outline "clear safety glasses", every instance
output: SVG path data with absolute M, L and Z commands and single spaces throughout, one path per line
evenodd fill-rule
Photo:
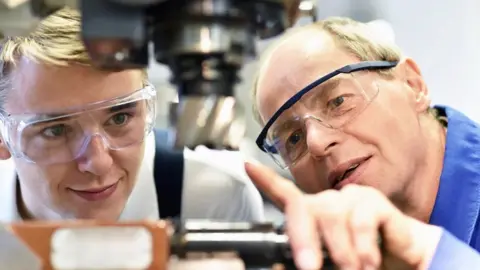
M 285 169 L 299 161 L 308 151 L 305 120 L 311 119 L 328 128 L 339 129 L 360 114 L 371 102 L 377 96 L 379 89 L 375 83 L 364 83 L 360 78 L 365 72 L 353 73 L 360 71 L 387 69 L 397 66 L 397 62 L 373 61 L 368 61 L 345 66 L 318 79 L 297 93 L 284 103 L 266 124 L 256 140 L 257 146 L 263 151 L 268 153 L 281 168 Z
M 156 92 L 153 86 L 149 85 L 129 95 L 76 108 L 70 109 L 61 113 L 10 115 L 4 112 L 0 113 L 1 126 L 0 126 L 3 138 L 13 155 L 18 158 L 22 158 L 32 163 L 43 164 L 65 163 L 77 159 L 86 151 L 94 138 L 99 138 L 105 147 L 112 150 L 120 150 L 141 143 L 154 127 L 156 115 Z

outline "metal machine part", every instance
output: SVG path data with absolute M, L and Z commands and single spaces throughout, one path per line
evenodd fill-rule
M 153 43 L 153 55 L 157 62 L 168 65 L 173 73 L 172 81 L 178 88 L 179 102 L 171 108 L 171 126 L 175 132 L 175 147 L 193 147 L 203 145 L 217 149 L 238 149 L 245 127 L 240 119 L 242 115 L 238 115 L 239 105 L 234 98 L 234 87 L 239 80 L 238 71 L 247 59 L 255 57 L 255 37 L 268 38 L 281 33 L 292 24 L 296 15 L 300 0 L 145 0 L 83 0 L 79 1 L 41 0 L 31 0 L 33 13 L 41 17 L 47 16 L 65 5 L 80 7 L 82 14 L 82 34 L 85 45 L 94 63 L 101 68 L 114 70 L 147 67 L 151 49 L 149 44 Z
M 129 222 L 125 223 L 78 220 L 74 222 L 50 222 L 34 221 L 0 225 L 0 240 L 8 245 L 0 246 L 0 265 L 10 265 L 10 270 L 23 269 L 43 269 L 47 270 L 60 269 L 144 269 L 149 270 L 184 269 L 192 269 L 196 261 L 209 262 L 217 266 L 207 269 L 232 269 L 224 266 L 229 261 L 240 261 L 240 269 L 270 268 L 277 265 L 286 270 L 295 269 L 288 239 L 281 228 L 276 228 L 272 224 L 262 223 L 257 224 L 236 222 L 232 223 L 227 222 L 191 221 L 184 222 L 154 221 Z M 322 269 L 335 269 L 327 253 L 324 251 L 324 265 Z
M 288 238 L 284 233 L 283 228 L 278 228 L 268 223 L 259 224 L 245 223 L 192 222 L 175 224 L 175 232 L 171 237 L 171 253 L 175 254 L 181 258 L 185 258 L 193 253 L 214 254 L 224 252 L 234 252 L 244 263 L 247 268 L 268 268 L 276 264 L 282 265 L 284 270 L 291 270 L 296 269 Z M 322 269 L 335 269 L 335 266 L 331 260 L 326 249 L 324 252 L 324 264 Z
M 177 146 L 185 145 L 189 146 L 202 145 L 215 149 L 223 148 L 231 150 L 235 150 L 242 139 L 245 132 L 244 113 L 241 106 L 238 106 L 235 98 L 231 96 L 218 97 L 212 96 L 192 96 L 182 100 L 178 103 L 172 103 L 170 109 L 170 123 L 176 123 L 176 127 L 173 132 L 180 135 L 175 136 Z

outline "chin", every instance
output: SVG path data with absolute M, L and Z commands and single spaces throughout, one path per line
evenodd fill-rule
M 88 220 L 103 221 L 114 222 L 118 220 L 120 216 L 121 215 L 112 215 L 112 213 L 111 213 L 105 212 L 107 213 L 92 213 L 84 215 L 80 215 L 76 218 L 80 220 Z
M 75 218 L 81 220 L 88 220 L 107 221 L 111 222 L 113 221 L 117 221 L 122 213 L 123 207 L 118 207 L 119 205 L 114 206 L 116 207 L 101 207 L 94 209 L 94 207 L 91 207 L 91 208 L 78 211 L 75 214 Z

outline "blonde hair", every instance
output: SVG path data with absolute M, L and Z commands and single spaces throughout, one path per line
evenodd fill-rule
M 266 67 L 276 48 L 293 34 L 303 31 L 312 29 L 317 30 L 324 31 L 331 35 L 336 45 L 356 57 L 361 61 L 400 61 L 402 57 L 402 53 L 399 47 L 395 45 L 393 41 L 376 32 L 371 25 L 364 23 L 358 22 L 348 18 L 338 17 L 332 17 L 327 19 L 305 26 L 292 29 L 269 47 L 263 55 L 260 61 L 260 68 L 254 80 L 252 91 L 253 114 L 257 122 L 263 124 L 257 105 L 256 98 L 258 90 L 258 84 L 259 80 L 263 74 Z M 391 70 L 378 71 L 383 75 L 388 76 L 392 74 Z
M 81 19 L 80 12 L 71 8 L 64 8 L 42 20 L 32 32 L 25 36 L 7 37 L 0 44 L 0 108 L 2 107 L 5 100 L 7 90 L 11 89 L 11 80 L 10 75 L 20 59 L 24 57 L 47 65 L 60 66 L 67 66 L 73 64 L 91 66 L 91 61 L 81 39 Z M 143 71 L 146 80 L 146 71 Z

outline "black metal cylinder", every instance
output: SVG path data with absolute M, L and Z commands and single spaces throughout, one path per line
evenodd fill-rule
M 244 263 L 247 268 L 269 268 L 276 264 L 281 264 L 286 269 L 296 269 L 288 238 L 284 233 L 282 228 L 277 228 L 270 224 L 226 223 L 204 223 L 199 226 L 189 227 L 189 223 L 176 223 L 176 230 L 171 239 L 171 252 L 180 257 L 184 257 L 189 253 L 205 253 L 234 252 Z M 335 269 L 333 264 L 328 255 L 328 252 L 324 251 L 324 264 L 323 269 Z

